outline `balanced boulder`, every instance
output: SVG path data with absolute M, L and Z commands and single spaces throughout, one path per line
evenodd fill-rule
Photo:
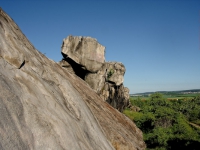
M 77 37 L 69 36 L 63 40 L 62 49 L 62 53 L 64 57 L 64 58 L 68 57 L 78 64 L 80 64 L 82 67 L 91 72 L 97 72 L 102 66 L 105 61 L 104 52 L 105 54 L 105 47 L 99 44 L 96 39 L 89 37 L 75 36 Z

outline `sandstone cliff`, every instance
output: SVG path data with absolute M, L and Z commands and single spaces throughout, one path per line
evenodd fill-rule
M 29 149 L 34 150 L 44 150 L 48 149 L 55 150 L 110 150 L 114 149 L 121 150 L 138 150 L 145 149 L 145 145 L 142 136 L 142 132 L 136 127 L 134 123 L 118 111 L 101 99 L 91 87 L 86 84 L 83 80 L 62 67 L 39 52 L 34 47 L 23 34 L 19 28 L 7 14 L 0 8 L 0 150 L 25 150 Z M 96 68 L 91 68 L 93 72 Z

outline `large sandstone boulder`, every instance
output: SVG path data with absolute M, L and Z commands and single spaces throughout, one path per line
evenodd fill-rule
M 130 104 L 129 98 L 129 94 L 127 88 L 124 88 L 123 84 L 125 71 L 125 67 L 122 63 L 116 62 L 105 62 L 104 51 L 105 51 L 105 47 L 99 44 L 96 39 L 89 37 L 83 37 L 79 36 L 79 37 L 68 36 L 67 38 L 63 40 L 62 51 L 63 56 L 63 60 L 58 63 L 65 68 L 74 73 L 87 82 L 93 90 L 97 93 L 102 97 L 104 101 L 106 101 L 119 111 L 123 111 L 126 106 L 127 108 Z M 82 63 L 86 61 L 88 63 Z
M 99 44 L 96 39 L 89 37 L 75 36 L 77 37 L 69 36 L 63 40 L 62 49 L 62 53 L 64 57 L 68 57 L 74 61 L 78 64 L 82 65 L 85 69 L 91 72 L 97 72 L 102 66 L 102 65 L 105 61 L 104 52 L 105 54 L 105 47 Z
M 64 150 L 140 150 L 145 149 L 145 144 L 142 137 L 142 132 L 136 127 L 134 123 L 122 114 L 105 102 L 81 79 L 69 71 L 53 61 L 47 58 L 33 47 L 32 45 L 9 16 L 0 8 L 0 150 L 7 150 Z M 63 63 L 63 66 L 70 66 L 66 63 Z

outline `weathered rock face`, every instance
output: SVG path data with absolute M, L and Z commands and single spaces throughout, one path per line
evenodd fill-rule
M 0 9 L 0 150 L 19 150 L 23 149 L 40 150 L 54 149 L 59 150 L 111 150 L 115 149 L 120 150 L 128 150 L 145 149 L 145 145 L 142 136 L 142 132 L 136 127 L 134 123 L 122 114 L 114 109 L 100 98 L 83 80 L 68 71 L 36 50 L 22 33 L 19 28 L 7 14 Z M 63 64 L 65 67 L 69 64 Z
M 93 89 L 103 98 L 103 100 L 108 102 L 112 106 L 122 112 L 124 109 L 124 108 L 129 106 L 130 105 L 129 96 L 129 89 L 123 86 L 124 77 L 123 77 L 125 72 L 125 68 L 123 64 L 118 62 L 105 62 L 100 70 L 96 73 L 89 73 L 85 76 L 85 80 L 91 87 Z
M 125 72 L 125 68 L 123 64 L 118 62 L 105 62 L 104 53 L 105 47 L 99 44 L 96 39 L 89 37 L 77 37 L 69 36 L 63 40 L 62 51 L 63 56 L 63 60 L 59 63 L 61 66 L 66 68 L 80 77 L 88 83 L 92 89 L 96 91 L 101 97 L 115 108 L 119 110 L 119 111 L 123 111 L 126 106 L 127 108 L 130 104 L 129 97 L 129 90 L 123 86 L 124 76 Z M 88 63 L 82 63 L 86 61 Z
M 105 82 L 108 82 L 116 86 L 119 86 L 123 84 L 124 78 L 125 68 L 123 64 L 122 63 L 114 62 L 105 62 L 102 67 L 101 67 L 97 73 L 90 73 L 86 74 L 85 79 L 86 82 L 98 93 L 100 92 L 105 84 Z

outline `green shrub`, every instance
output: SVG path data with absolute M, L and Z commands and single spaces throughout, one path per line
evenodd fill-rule
M 193 149 L 200 146 L 200 126 L 198 129 L 198 124 L 200 124 L 200 97 L 197 97 L 191 100 L 187 100 L 170 101 L 164 98 L 163 98 L 162 94 L 158 93 L 153 93 L 148 100 L 143 100 L 139 98 L 130 100 L 133 105 L 138 107 L 141 109 L 139 112 L 135 112 L 128 109 L 125 110 L 124 113 L 126 115 L 135 122 L 138 127 L 142 130 L 144 135 L 144 139 L 147 145 L 147 149 L 157 149 L 161 150 L 180 149 Z M 190 121 L 196 123 L 195 127 L 191 125 Z

